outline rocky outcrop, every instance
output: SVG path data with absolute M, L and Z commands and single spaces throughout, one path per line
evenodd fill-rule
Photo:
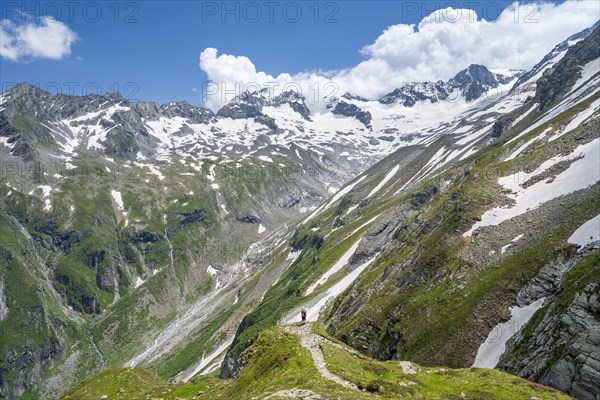
M 237 221 L 247 223 L 253 224 L 260 223 L 262 222 L 261 218 L 253 214 L 246 213 L 248 214 L 239 214 L 236 218 Z
M 484 65 L 472 64 L 466 69 L 458 73 L 450 82 L 453 86 L 461 90 L 466 101 L 470 102 L 479 98 L 482 94 L 491 89 L 496 88 L 501 85 L 506 84 L 512 80 L 512 78 L 499 74 L 492 73 Z
M 545 71 L 543 75 L 537 82 L 535 99 L 540 105 L 540 110 L 544 110 L 560 98 L 570 91 L 575 83 L 581 75 L 581 67 L 587 64 L 587 63 L 600 57 L 600 28 L 596 28 L 586 39 L 572 46 L 566 53 L 564 57 L 551 68 Z
M 54 338 L 48 340 L 37 346 L 32 343 L 28 343 L 21 346 L 12 348 L 5 353 L 1 355 L 0 372 L 0 397 L 8 399 L 13 398 L 19 398 L 24 395 L 35 391 L 41 381 L 47 367 L 57 358 L 61 357 L 65 351 L 65 346 L 63 342 L 58 339 Z
M 571 294 L 573 287 L 566 287 L 565 274 L 580 262 L 585 262 L 583 257 L 591 257 L 594 263 L 600 261 L 599 243 L 588 247 L 571 259 L 546 266 L 540 272 L 519 294 L 517 300 L 519 304 L 527 303 L 536 298 L 547 297 L 547 305 L 533 321 L 510 340 L 498 368 L 558 389 L 578 399 L 587 400 L 596 400 L 600 389 L 600 285 L 592 274 L 578 277 L 577 285 L 580 289 Z
M 130 242 L 135 243 L 154 243 L 158 241 L 163 239 L 163 237 L 156 233 L 150 232 L 143 230 L 139 231 L 134 234 L 126 233 L 126 235 Z
M 96 283 L 98 287 L 106 292 L 110 293 L 114 293 L 116 288 L 116 283 L 114 266 L 105 264 L 100 266 L 97 273 L 96 278 Z M 113 264 L 112 259 L 110 264 Z
M 203 222 L 207 221 L 210 215 L 208 209 L 204 208 L 199 208 L 189 212 L 183 212 L 177 213 L 178 216 L 183 217 L 180 222 L 181 225 L 184 225 L 199 222 Z
M 362 111 L 357 105 L 347 103 L 342 101 L 342 102 L 337 103 L 332 112 L 335 115 L 340 115 L 350 117 L 354 117 L 362 123 L 368 128 L 371 128 L 370 122 L 371 124 L 372 117 L 371 113 L 367 111 Z

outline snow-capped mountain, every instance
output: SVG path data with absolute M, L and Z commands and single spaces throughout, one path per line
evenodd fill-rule
M 300 322 L 300 309 L 305 308 L 309 320 L 324 322 L 328 333 L 363 353 L 381 360 L 409 360 L 425 365 L 446 365 L 453 367 L 498 368 L 564 391 L 578 399 L 593 399 L 600 390 L 598 274 L 600 251 L 600 102 L 600 28 L 570 46 L 553 66 L 539 69 L 540 79 L 520 92 L 514 91 L 475 113 L 429 143 L 400 148 L 348 183 L 338 192 L 296 225 L 289 252 L 301 252 L 282 283 L 270 292 L 268 298 L 240 324 L 236 337 L 221 367 L 221 376 L 236 376 L 243 361 L 242 350 L 257 336 L 255 327 L 272 320 L 272 311 L 280 314 L 279 324 Z M 486 122 L 482 115 L 508 109 L 513 110 Z M 297 290 L 302 300 L 286 298 L 291 289 Z M 320 266 L 311 260 L 328 259 Z
M 30 393 L 53 399 L 91 374 L 109 366 L 148 367 L 162 376 L 179 382 L 221 368 L 221 376 L 236 376 L 243 363 L 241 355 L 266 326 L 297 319 L 297 307 L 306 306 L 311 320 L 321 316 L 331 333 L 352 346 L 379 359 L 411 358 L 420 362 L 467 367 L 475 361 L 480 346 L 499 351 L 487 334 L 504 320 L 510 320 L 509 306 L 522 311 L 519 325 L 540 310 L 549 312 L 531 320 L 540 332 L 534 339 L 524 334 L 502 342 L 506 351 L 495 366 L 584 397 L 598 387 L 594 340 L 581 326 L 598 326 L 591 316 L 597 304 L 587 264 L 575 268 L 576 278 L 563 279 L 572 266 L 598 255 L 585 227 L 597 211 L 597 176 L 590 166 L 596 161 L 600 79 L 597 51 L 599 32 L 590 30 L 569 38 L 530 71 L 495 71 L 473 64 L 447 81 L 408 83 L 379 99 L 367 99 L 348 93 L 329 99 L 324 111 L 311 110 L 299 92 L 270 93 L 266 90 L 242 93 L 216 112 L 184 102 L 132 102 L 117 94 L 76 97 L 50 94 L 26 83 L 0 94 L 0 188 L 3 268 L 0 277 L 0 321 L 12 337 L 1 367 L 1 396 L 12 397 Z M 519 348 L 531 348 L 534 359 L 530 364 Z M 559 334 L 561 323 L 570 325 L 569 335 Z
M 520 74 L 519 71 L 513 71 L 509 76 L 498 73 L 493 73 L 484 66 L 473 64 L 464 70 L 460 71 L 456 76 L 446 82 L 442 81 L 432 82 L 406 83 L 401 87 L 382 97 L 379 102 L 383 104 L 390 104 L 399 103 L 407 107 L 412 107 L 418 102 L 428 101 L 434 103 L 440 101 L 457 101 L 463 98 L 468 102 L 479 99 L 483 94 L 493 89 L 499 88 L 509 83 Z
M 327 111 L 312 114 L 300 93 L 290 91 L 274 95 L 266 89 L 242 93 L 215 113 L 202 107 L 193 106 L 185 102 L 173 102 L 161 105 L 147 102 L 131 103 L 118 94 L 97 95 L 78 97 L 61 95 L 53 96 L 29 84 L 20 84 L 0 96 L 0 118 L 6 128 L 0 134 L 4 145 L 12 156 L 28 161 L 50 157 L 69 166 L 73 157 L 80 153 L 95 156 L 100 152 L 105 159 L 146 164 L 178 158 L 192 166 L 197 159 L 206 158 L 233 161 L 250 157 L 269 157 L 280 154 L 300 160 L 312 159 L 319 165 L 329 165 L 319 179 L 326 185 L 339 185 L 400 147 L 428 142 L 465 119 L 488 119 L 499 115 L 498 110 L 485 111 L 516 78 L 493 73 L 482 66 L 472 65 L 446 83 L 430 83 L 408 84 L 381 99 L 369 101 L 350 94 L 329 100 Z M 24 118 L 33 123 L 33 128 L 25 133 L 15 128 L 8 122 Z M 46 155 L 40 155 L 41 148 L 35 144 L 39 141 L 48 146 Z M 522 99 L 510 105 L 516 108 Z M 503 113 L 511 110 L 504 107 Z

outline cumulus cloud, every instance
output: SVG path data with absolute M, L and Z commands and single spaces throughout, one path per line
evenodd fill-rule
M 67 25 L 50 17 L 41 17 L 38 21 L 30 20 L 18 25 L 11 21 L 6 19 L 0 21 L 0 55 L 9 60 L 17 62 L 18 61 L 39 58 L 58 60 L 70 54 L 72 45 L 77 39 L 77 34 L 70 29 Z
M 369 98 L 377 98 L 410 81 L 447 80 L 472 63 L 485 65 L 491 69 L 529 69 L 534 65 L 557 44 L 569 36 L 593 25 L 600 14 L 600 3 L 593 1 L 568 1 L 561 4 L 547 3 L 523 4 L 515 3 L 508 7 L 492 22 L 478 16 L 473 10 L 449 8 L 438 10 L 426 16 L 417 25 L 399 24 L 388 27 L 374 42 L 359 50 L 367 58 L 355 66 L 342 70 L 325 73 L 321 71 L 305 72 L 293 75 L 285 73 L 273 76 L 258 70 L 248 57 L 223 54 L 217 56 L 217 49 L 211 48 L 204 50 L 200 56 L 200 67 L 220 90 L 216 94 L 208 90 L 207 106 L 216 110 L 233 96 L 232 92 L 241 87 L 252 88 L 249 84 L 253 82 L 263 86 L 267 82 L 276 82 L 281 86 L 294 84 L 299 87 L 313 108 L 319 108 L 319 101 L 332 91 L 324 86 L 334 84 L 338 96 L 346 91 Z

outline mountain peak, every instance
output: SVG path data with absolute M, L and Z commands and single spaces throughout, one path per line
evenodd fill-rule
M 512 77 L 507 76 L 490 71 L 487 67 L 477 64 L 471 64 L 465 69 L 461 71 L 453 78 L 449 82 L 454 86 L 462 90 L 464 96 L 467 101 L 472 101 L 480 97 L 485 92 L 489 90 L 508 83 L 512 80 Z
M 510 82 L 514 77 L 492 72 L 485 66 L 478 64 L 471 64 L 466 68 L 457 73 L 454 77 L 446 82 L 442 81 L 432 82 L 417 82 L 405 83 L 401 87 L 386 95 L 379 100 L 382 104 L 402 103 L 405 107 L 412 107 L 416 102 L 429 100 L 431 103 L 446 100 L 450 94 L 458 90 L 460 91 L 467 102 L 478 99 L 483 93 L 499 86 Z
M 310 120 L 310 111 L 305 103 L 305 97 L 294 90 L 288 90 L 275 95 L 270 88 L 266 87 L 257 91 L 245 91 L 238 95 L 230 102 L 217 111 L 217 115 L 221 117 L 228 117 L 233 119 L 261 117 L 262 122 L 266 116 L 261 113 L 264 106 L 269 106 L 278 107 L 287 104 L 296 112 L 300 114 L 305 120 Z

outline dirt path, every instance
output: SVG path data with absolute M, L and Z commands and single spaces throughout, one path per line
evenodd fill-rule
M 332 373 L 327 369 L 326 364 L 320 345 L 322 343 L 327 343 L 335 346 L 336 344 L 312 332 L 312 324 L 308 323 L 301 325 L 290 325 L 285 327 L 286 331 L 299 336 L 303 347 L 309 350 L 319 373 L 325 378 L 345 387 L 359 391 L 359 388 L 354 384 Z

